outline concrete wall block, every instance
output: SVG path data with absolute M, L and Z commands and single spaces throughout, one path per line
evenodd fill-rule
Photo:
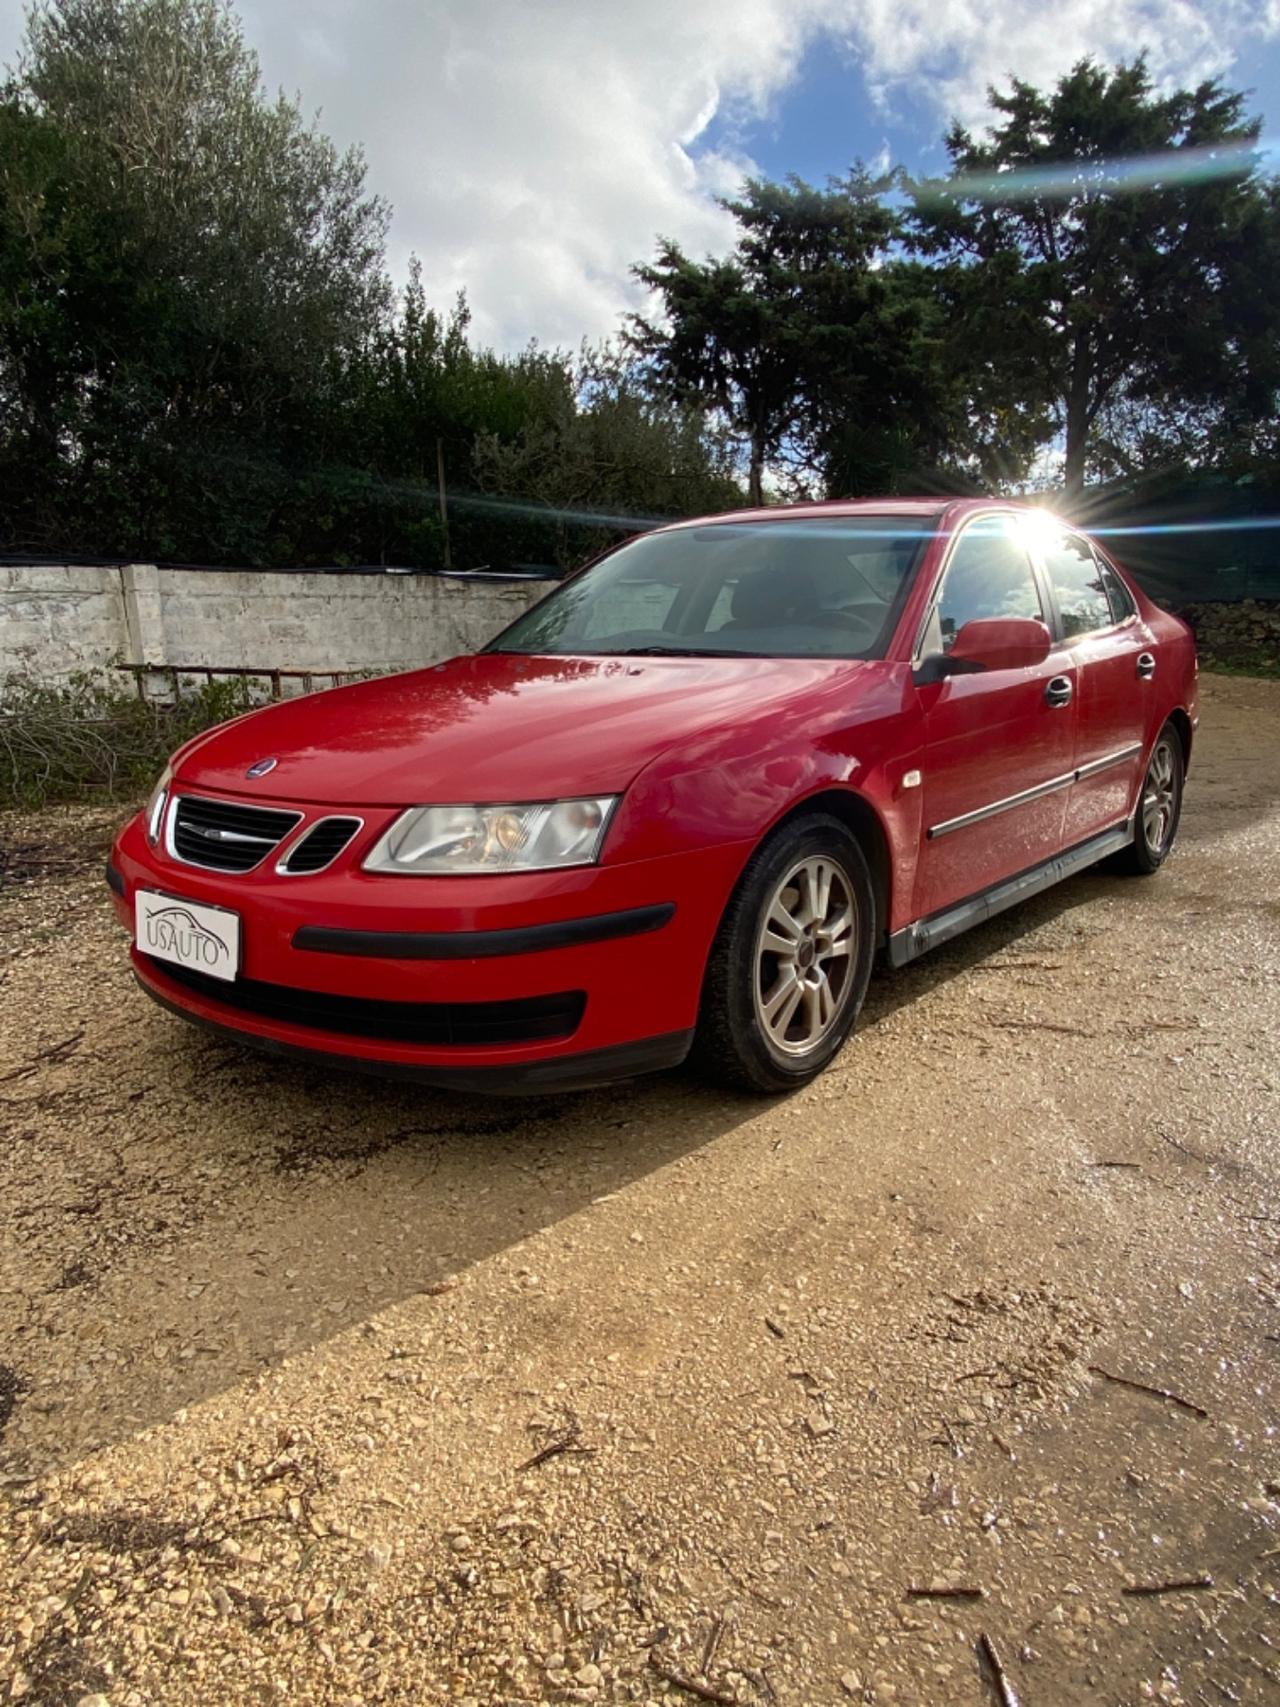
M 120 573 L 125 619 L 128 637 L 128 655 L 124 661 L 132 663 L 169 662 L 164 653 L 166 640 L 161 590 L 158 571 L 154 565 L 135 564 L 124 567 Z
M 491 583 L 457 581 L 428 577 L 305 572 L 195 571 L 131 565 L 124 567 L 21 566 L 0 568 L 0 678 L 18 671 L 54 681 L 76 670 L 103 671 L 113 662 L 377 672 L 418 667 L 480 647 L 548 591 L 547 582 Z
M 125 655 L 129 645 L 118 570 L 108 568 L 45 565 L 0 567 L 0 679 L 15 673 L 35 677 L 62 676 L 80 669 L 95 670 Z

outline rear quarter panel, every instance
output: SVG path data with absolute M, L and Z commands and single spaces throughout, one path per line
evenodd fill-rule
M 1189 760 L 1199 716 L 1198 697 L 1198 663 L 1194 633 L 1184 620 L 1159 606 L 1147 596 L 1123 567 L 1116 565 L 1138 605 L 1140 615 L 1152 636 L 1157 659 L 1156 693 L 1152 696 L 1147 727 L 1144 732 L 1146 745 L 1151 747 L 1161 727 L 1176 713 L 1183 713 L 1188 721 L 1183 733 Z

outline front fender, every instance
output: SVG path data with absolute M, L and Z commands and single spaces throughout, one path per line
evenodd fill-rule
M 897 929 L 905 921 L 913 891 L 921 828 L 921 792 L 909 779 L 921 762 L 922 720 L 908 665 L 884 663 L 851 703 L 838 682 L 797 701 L 774 707 L 745 725 L 705 731 L 654 758 L 627 790 L 610 832 L 605 862 L 655 857 L 696 847 L 738 843 L 742 865 L 769 830 L 807 804 L 834 806 L 841 801 L 859 801 L 873 813 L 884 841 L 889 902 L 887 929 Z

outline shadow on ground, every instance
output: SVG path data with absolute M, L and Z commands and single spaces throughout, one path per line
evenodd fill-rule
M 279 1062 L 191 1031 L 149 1006 L 118 972 L 119 938 L 103 934 L 81 988 L 118 990 L 119 1004 L 80 1005 L 84 1042 L 69 1060 L 17 1085 L 7 1100 L 10 1128 L 33 1164 L 20 1172 L 11 1209 L 26 1298 L 4 1329 L 18 1394 L 2 1449 L 10 1469 L 23 1472 L 60 1462 L 158 1421 L 452 1276 L 754 1120 L 780 1119 L 787 1099 L 761 1100 L 716 1090 L 681 1072 L 571 1096 L 523 1099 L 465 1097 Z M 1082 878 L 1005 915 L 901 973 L 878 972 L 859 1029 L 871 1035 L 902 1007 L 1015 945 L 1020 936 L 1090 900 L 1113 878 Z M 847 1095 L 856 1096 L 856 1037 L 843 1058 Z

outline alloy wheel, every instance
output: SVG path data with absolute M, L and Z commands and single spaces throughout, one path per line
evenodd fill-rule
M 790 1057 L 805 1057 L 820 1046 L 840 1020 L 856 954 L 858 938 L 858 909 L 849 876 L 831 858 L 811 857 L 796 863 L 776 886 L 763 914 L 755 945 L 753 997 L 756 1016 L 764 1036 L 775 1050 Z
M 1177 762 L 1169 736 L 1162 736 L 1155 747 L 1144 783 L 1142 805 L 1143 833 L 1148 848 L 1153 855 L 1162 856 L 1170 840 L 1176 823 L 1177 809 Z

